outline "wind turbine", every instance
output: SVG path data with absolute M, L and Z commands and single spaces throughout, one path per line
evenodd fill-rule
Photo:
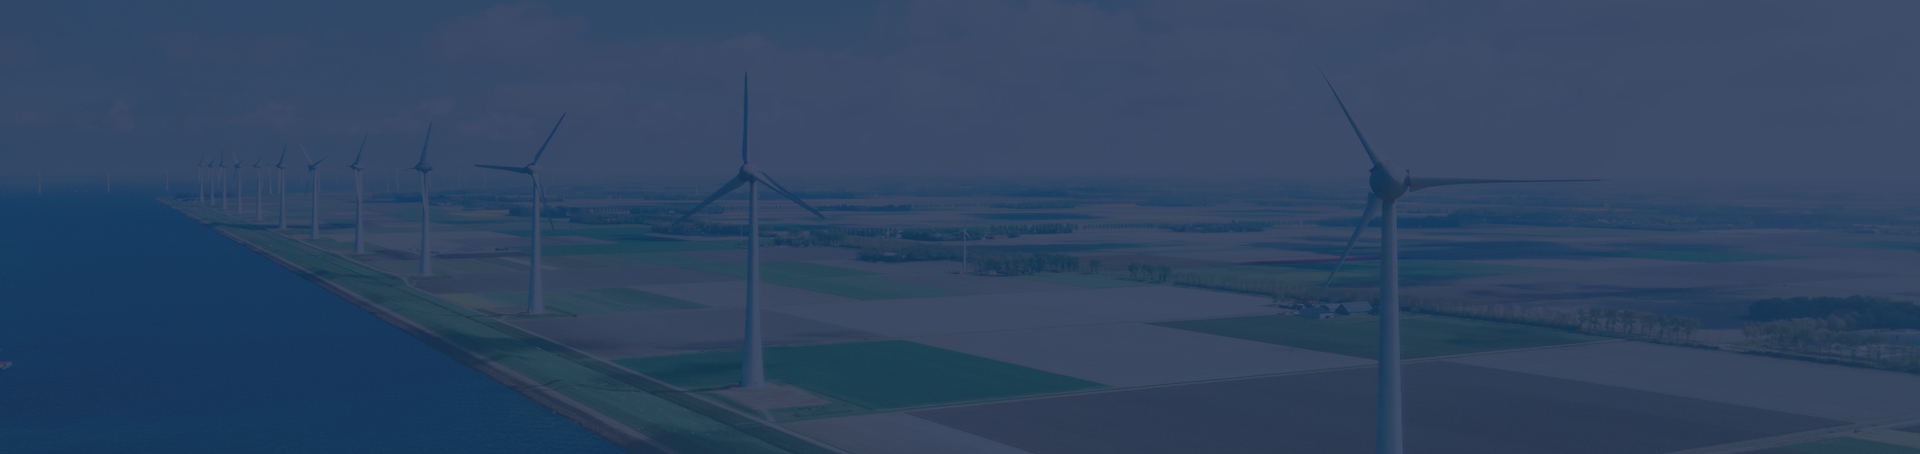
M 255 216 L 255 222 L 263 220 L 264 190 L 264 183 L 262 167 L 262 163 L 264 159 L 264 153 L 261 153 L 251 167 L 255 170 L 256 176 L 256 193 Z
M 287 148 L 284 144 L 283 149 L 278 162 L 274 166 L 276 173 L 277 191 L 279 195 L 279 203 L 277 208 L 279 220 L 277 229 L 287 229 L 286 216 L 287 209 L 284 176 L 285 163 Z
M 533 183 L 532 242 L 527 310 L 527 314 L 544 314 L 544 306 L 542 292 L 541 265 L 542 259 L 541 230 L 538 222 L 541 216 L 544 203 L 544 189 L 541 183 L 537 164 L 565 116 L 564 112 L 529 164 L 519 167 L 484 165 L 475 165 L 478 167 L 508 171 L 525 174 L 531 177 Z
M 199 187 L 198 198 L 198 202 L 202 204 L 207 204 L 207 191 L 206 164 L 208 160 L 204 153 L 196 161 L 196 181 Z
M 420 172 L 421 178 L 420 183 L 422 208 L 421 237 L 419 256 L 419 277 L 426 277 L 431 276 L 432 272 L 429 239 L 429 232 L 430 201 L 428 192 L 429 186 L 429 174 L 433 168 L 427 159 L 427 153 L 430 142 L 432 125 L 430 122 L 419 160 L 411 169 Z M 534 218 L 538 219 L 538 212 Z
M 758 295 L 760 272 L 758 257 L 758 230 L 757 204 L 759 185 L 763 184 L 821 218 L 826 218 L 819 211 L 810 206 L 780 185 L 750 161 L 747 147 L 748 101 L 747 81 L 743 75 L 742 165 L 734 178 L 674 223 L 683 222 L 708 205 L 743 185 L 748 186 L 748 274 L 745 331 L 741 387 L 759 387 L 764 385 L 764 377 Z
M 236 161 L 233 166 L 234 184 L 233 192 L 236 197 L 235 209 L 236 215 L 243 215 L 245 211 L 244 196 L 244 184 L 242 171 L 245 166 L 244 159 L 236 156 Z
M 353 254 L 364 254 L 363 228 L 364 224 L 363 213 L 362 177 L 361 172 L 365 167 L 360 164 L 367 138 L 363 135 L 363 141 L 357 152 L 355 161 L 347 167 L 353 170 L 356 202 L 355 207 L 355 217 L 356 223 L 355 228 Z
M 220 210 L 224 212 L 226 210 L 229 197 L 226 196 L 226 182 L 224 169 L 225 167 L 226 151 L 222 150 L 218 163 L 210 166 L 209 170 L 215 177 L 218 184 L 219 194 L 215 197 L 219 199 L 220 206 Z
M 1381 295 L 1376 310 L 1379 315 L 1379 340 L 1376 454 L 1400 454 L 1404 451 L 1402 399 L 1402 385 L 1399 316 L 1399 285 L 1398 252 L 1395 204 L 1400 197 L 1418 190 L 1439 186 L 1465 184 L 1591 181 L 1598 180 L 1515 180 L 1415 177 L 1382 159 L 1372 148 L 1324 72 L 1322 76 L 1372 164 L 1369 181 L 1371 192 L 1368 206 L 1335 267 L 1336 274 L 1377 206 L 1381 217 Z
M 302 149 L 303 155 L 308 163 L 311 202 L 310 206 L 311 210 L 310 233 L 309 240 L 319 240 L 320 220 L 318 213 L 318 194 L 319 190 L 318 185 L 317 172 L 320 162 L 324 161 L 327 157 L 323 157 L 317 161 L 312 159 L 303 146 Z

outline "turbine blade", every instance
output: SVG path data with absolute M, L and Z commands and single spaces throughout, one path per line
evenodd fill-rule
M 518 173 L 531 174 L 525 167 L 513 167 L 489 165 L 476 165 L 476 167 L 509 171 Z M 535 177 L 536 181 L 538 178 L 536 175 Z
M 306 161 L 309 166 L 317 164 L 313 160 L 308 152 L 302 144 L 302 154 Z
M 1320 70 L 1323 79 L 1336 100 L 1346 119 L 1352 128 L 1372 163 L 1377 166 L 1381 165 L 1381 160 L 1371 148 L 1370 144 L 1344 104 L 1324 70 Z M 1316 60 L 1316 69 L 1320 69 Z
M 286 158 L 287 150 L 287 145 L 283 144 L 283 148 L 279 161 L 276 165 L 277 168 L 283 166 Z
M 426 137 L 423 141 L 423 145 L 419 161 L 415 167 L 419 167 L 427 163 L 427 155 L 428 147 L 430 143 L 432 127 L 432 123 L 430 123 L 426 133 Z
M 1415 177 L 1409 177 L 1409 192 L 1432 187 L 1440 186 L 1466 184 L 1515 183 L 1564 182 L 1580 182 L 1605 181 L 1593 179 L 1566 179 L 1544 180 L 1521 180 L 1487 179 L 1447 178 Z
M 742 159 L 743 164 L 749 162 L 748 145 L 748 134 L 749 106 L 750 92 L 749 87 L 750 73 L 743 73 L 743 100 L 742 123 L 742 143 L 741 147 Z
M 825 216 L 805 202 L 776 182 L 767 174 L 763 170 L 754 175 L 757 180 L 767 184 L 769 188 L 791 200 L 802 207 L 823 219 Z
M 1334 264 L 1331 272 L 1313 301 L 1322 301 L 1332 282 L 1342 266 L 1349 256 L 1358 239 L 1380 206 L 1380 199 L 1370 193 L 1368 197 L 1368 202 L 1358 223 L 1341 254 Z
M 350 166 L 358 166 L 360 163 L 364 153 L 364 147 L 367 141 L 367 136 L 363 134 L 363 140 L 358 149 L 355 160 Z
M 746 183 L 748 180 L 740 177 L 736 177 L 706 199 L 683 215 L 680 219 L 674 221 L 674 224 L 684 222 L 696 213 L 719 198 L 724 196 Z
M 549 135 L 536 153 L 536 155 L 533 160 L 529 165 L 537 164 L 551 140 L 557 131 L 558 128 L 564 120 L 566 114 L 563 113 L 551 131 Z

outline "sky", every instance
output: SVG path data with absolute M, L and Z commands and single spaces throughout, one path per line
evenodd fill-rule
M 1920 71 L 1919 3 L 1907 1 L 1339 1 L 742 1 L 462 2 L 84 1 L 0 3 L 0 151 L 16 174 L 27 169 L 189 170 L 200 154 L 224 152 L 274 161 L 284 145 L 345 165 L 364 136 L 370 166 L 411 167 L 431 121 L 435 166 L 524 165 L 561 113 L 568 114 L 542 164 L 549 172 L 727 177 L 739 163 L 742 81 L 751 73 L 753 160 L 777 176 L 1364 176 L 1368 164 L 1315 67 L 1323 67 L 1380 153 L 1418 175 L 1461 177 L 1899 179 L 1919 163 Z

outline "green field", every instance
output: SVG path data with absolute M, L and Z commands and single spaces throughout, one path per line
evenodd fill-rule
M 1734 251 L 1659 250 L 1633 250 L 1596 253 L 1596 255 L 1620 257 L 1692 262 L 1719 263 L 1803 258 L 1802 256 Z
M 887 340 L 769 348 L 764 353 L 768 381 L 798 386 L 825 397 L 868 410 L 885 410 L 1085 390 L 1105 387 L 1097 383 L 903 340 Z M 683 388 L 697 389 L 726 387 L 739 381 L 740 352 L 735 350 L 615 360 L 617 364 Z
M 1146 286 L 1154 284 L 1095 275 L 1075 273 L 1036 273 L 1038 274 L 1013 276 L 1013 278 L 1086 288 L 1106 288 L 1123 287 Z
M 651 231 L 651 227 L 641 226 L 617 226 L 599 227 L 582 225 L 580 226 L 570 226 L 564 229 L 547 229 L 543 227 L 542 235 L 555 236 L 576 236 L 611 241 L 681 241 L 677 240 L 647 236 Z M 523 237 L 530 237 L 533 232 L 529 229 L 499 231 L 499 233 Z
M 964 295 L 969 293 L 956 290 L 873 277 L 877 273 L 795 261 L 772 261 L 761 263 L 762 282 L 811 291 L 865 300 L 891 299 Z M 746 264 L 691 257 L 675 254 L 634 254 L 623 256 L 624 259 L 651 265 L 672 266 L 742 278 L 746 278 Z
M 548 310 L 564 316 L 592 316 L 634 312 L 706 308 L 706 306 L 666 296 L 624 287 L 556 290 L 545 291 L 544 305 Z M 527 292 L 488 292 L 473 295 L 490 302 L 496 307 L 511 308 L 525 307 Z
M 737 241 L 723 240 L 719 241 L 657 241 L 623 242 L 607 244 L 543 246 L 543 255 L 554 256 L 594 254 L 623 254 L 656 253 L 737 249 L 744 247 Z M 530 246 L 515 247 L 523 251 L 530 250 Z
M 1377 358 L 1379 329 L 1377 316 L 1355 315 L 1323 319 L 1312 319 L 1287 315 L 1268 315 L 1154 323 L 1161 326 L 1363 358 Z M 1596 341 L 1604 338 L 1544 328 L 1428 315 L 1405 315 L 1402 319 L 1402 358 L 1410 359 Z
M 1810 454 L 1920 454 L 1920 448 L 1909 447 L 1855 438 L 1839 437 L 1777 448 L 1774 450 Z
M 526 272 L 529 265 L 516 263 L 498 258 L 461 258 L 457 259 L 435 258 L 432 263 L 436 274 L 463 274 L 486 273 L 517 271 Z M 417 269 L 417 261 L 404 261 L 404 263 L 415 264 L 413 268 Z M 526 257 L 516 257 L 517 260 L 526 261 Z

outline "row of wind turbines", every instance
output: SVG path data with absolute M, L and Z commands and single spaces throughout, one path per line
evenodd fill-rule
M 1369 202 L 1327 281 L 1328 286 L 1377 212 L 1381 222 L 1380 249 L 1379 350 L 1376 453 L 1397 454 L 1404 452 L 1399 309 L 1399 271 L 1396 203 L 1409 193 L 1439 186 L 1476 184 L 1593 181 L 1598 180 L 1515 180 L 1417 177 L 1385 160 L 1373 148 L 1325 72 L 1322 77 L 1371 164 L 1369 172 Z M 740 387 L 765 387 L 759 296 L 760 275 L 757 210 L 761 185 L 822 218 L 826 217 L 783 186 L 752 162 L 748 143 L 749 97 L 748 82 L 743 79 L 741 162 L 735 177 L 676 221 L 682 223 L 713 202 L 745 186 L 748 196 L 747 266 L 746 304 Z M 527 314 L 543 314 L 540 215 L 545 198 L 538 163 L 564 119 L 564 113 L 528 164 L 519 167 L 483 165 L 477 167 L 527 174 L 533 182 L 533 212 Z M 409 169 L 420 173 L 422 211 L 419 276 L 432 275 L 429 241 L 428 177 L 433 169 L 427 153 L 432 131 L 429 125 L 418 163 Z M 237 182 L 243 163 L 225 164 L 224 154 L 220 160 L 203 162 L 202 202 L 211 204 L 206 195 L 209 185 L 217 185 L 219 194 L 228 190 L 224 179 L 211 176 L 230 168 Z M 365 141 L 350 168 L 355 171 L 356 218 L 354 252 L 364 254 L 360 160 Z M 260 188 L 258 174 L 261 160 L 256 160 L 255 217 L 259 219 Z M 317 191 L 314 191 L 314 218 L 309 239 L 318 239 Z M 307 158 L 310 177 L 318 170 L 320 162 Z M 273 165 L 277 172 L 284 169 L 285 149 L 280 163 Z M 281 206 L 285 206 L 284 180 L 280 186 Z M 285 209 L 281 210 L 279 227 L 285 229 Z M 223 210 L 229 198 L 217 196 Z

